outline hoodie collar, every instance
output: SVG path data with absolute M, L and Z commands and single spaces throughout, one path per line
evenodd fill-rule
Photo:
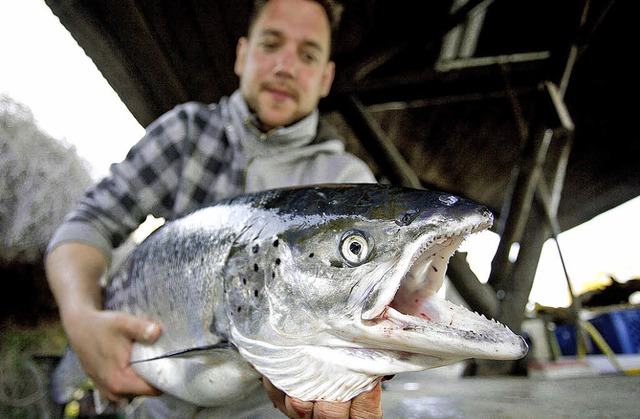
M 276 152 L 281 152 L 283 148 L 297 148 L 310 144 L 316 137 L 319 118 L 319 111 L 315 108 L 310 115 L 289 126 L 275 128 L 266 133 L 261 132 L 258 128 L 258 122 L 256 117 L 250 110 L 240 91 L 236 90 L 231 96 L 228 103 L 231 121 L 240 136 L 240 141 L 247 152 L 251 151 L 256 155 L 272 154 Z

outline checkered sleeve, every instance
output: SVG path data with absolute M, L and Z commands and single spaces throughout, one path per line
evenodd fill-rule
M 117 246 L 151 214 L 155 216 L 169 218 L 177 192 L 180 186 L 182 166 L 194 143 L 196 134 L 190 132 L 194 113 L 199 105 L 195 104 L 183 104 L 166 113 L 148 127 L 144 136 L 129 152 L 123 161 L 111 166 L 109 175 L 89 189 L 81 199 L 74 211 L 68 215 L 64 224 L 60 227 L 49 245 L 49 250 L 61 241 L 74 240 L 88 242 L 100 248 L 110 257 L 112 248 Z

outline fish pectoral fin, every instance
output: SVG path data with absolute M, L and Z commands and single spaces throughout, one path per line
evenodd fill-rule
M 235 348 L 228 340 L 214 344 L 206 345 L 182 349 L 168 352 L 154 357 L 134 360 L 130 361 L 130 365 L 142 363 L 161 359 L 174 358 L 185 358 L 205 355 L 212 352 L 224 350 L 230 350 Z
M 196 345 L 183 349 L 170 351 L 168 347 L 133 344 L 131 366 L 140 377 L 162 392 L 197 406 L 210 407 L 236 403 L 248 394 L 258 390 L 262 385 L 259 379 L 259 373 L 244 360 L 232 344 L 225 341 L 212 344 Z

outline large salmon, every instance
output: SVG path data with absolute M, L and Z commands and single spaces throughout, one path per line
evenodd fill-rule
M 219 406 L 235 402 L 260 389 L 259 374 L 287 393 L 300 399 L 344 401 L 374 387 L 384 376 L 437 367 L 467 358 L 518 359 L 528 351 L 523 339 L 502 325 L 435 296 L 442 284 L 449 259 L 467 235 L 490 227 L 493 217 L 486 208 L 468 200 L 444 193 L 379 185 L 328 185 L 275 190 L 240 196 L 197 211 L 176 221 L 168 222 L 145 240 L 113 275 L 105 292 L 105 307 L 157 320 L 162 324 L 162 336 L 153 344 L 135 343 L 132 355 L 133 366 L 144 379 L 166 393 L 197 406 Z M 67 397 L 64 367 L 59 369 L 55 383 L 59 400 Z

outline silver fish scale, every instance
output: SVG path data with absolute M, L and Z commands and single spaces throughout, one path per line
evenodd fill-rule
M 222 279 L 212 280 L 212 276 L 220 276 L 226 253 L 224 249 L 230 247 L 229 237 L 210 233 L 210 229 L 200 230 L 198 226 L 182 225 L 176 223 L 170 228 L 160 227 L 149 239 L 142 243 L 113 277 L 105 292 L 105 308 L 119 310 L 161 321 L 163 329 L 172 331 L 161 335 L 158 346 L 168 351 L 183 349 L 186 341 L 191 345 L 205 344 L 220 340 L 220 335 L 226 336 L 226 327 L 221 330 L 215 324 L 216 314 L 213 309 L 220 306 L 213 301 L 220 301 Z M 180 283 L 177 278 L 188 281 L 188 286 L 175 286 Z M 165 314 L 174 313 L 170 317 Z

